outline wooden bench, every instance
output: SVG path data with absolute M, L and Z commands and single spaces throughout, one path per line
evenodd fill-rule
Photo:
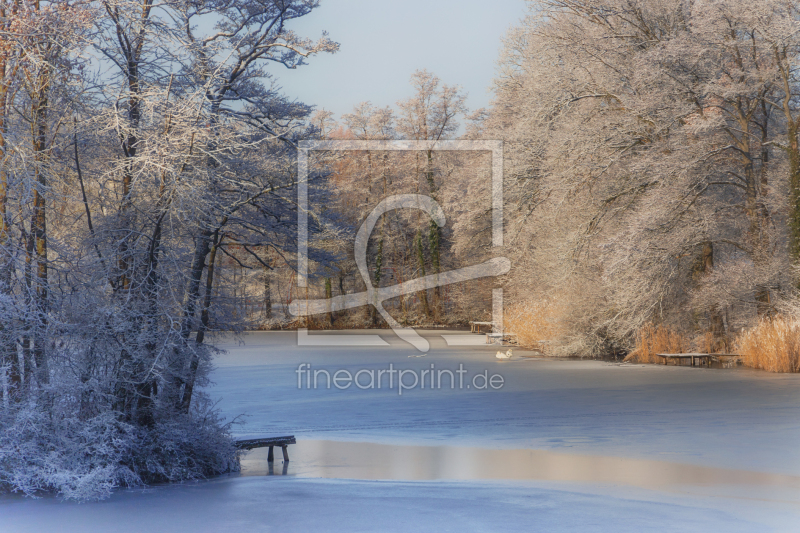
M 481 333 L 481 326 L 487 326 L 492 327 L 494 323 L 492 322 L 476 322 L 470 321 L 471 331 L 471 333 Z
M 249 450 L 262 447 L 269 447 L 267 462 L 274 462 L 273 447 L 278 446 L 282 448 L 283 457 L 285 462 L 289 461 L 287 446 L 291 444 L 296 444 L 295 436 L 284 436 L 282 437 L 278 437 L 251 439 L 244 439 L 236 440 L 235 443 L 236 448 L 243 450 Z

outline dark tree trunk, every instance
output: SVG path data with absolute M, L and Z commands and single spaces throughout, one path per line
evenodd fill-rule
M 424 248 L 423 247 L 421 233 L 418 231 L 415 237 L 415 246 L 418 264 L 422 278 L 426 275 L 425 266 Z M 431 319 L 431 311 L 428 300 L 427 291 L 423 289 L 417 293 L 422 303 L 424 313 L 427 318 Z
M 215 272 L 215 264 L 217 251 L 222 240 L 219 236 L 219 230 L 216 230 L 212 238 L 212 242 L 210 251 L 208 255 L 208 262 L 204 298 L 201 313 L 200 323 L 195 341 L 195 346 L 198 351 L 204 342 L 205 334 L 209 326 L 209 311 L 211 302 Z M 189 412 L 195 383 L 199 366 L 199 354 L 191 353 L 189 367 L 183 395 L 181 402 L 181 411 L 185 413 Z
M 715 351 L 719 348 L 717 347 L 725 344 L 726 340 L 726 335 L 722 310 L 715 304 L 708 312 L 708 317 L 713 347 L 708 348 Z M 714 267 L 714 251 L 712 242 L 708 241 L 703 243 L 701 262 L 701 269 L 705 276 L 711 275 Z
M 265 266 L 263 276 L 264 274 L 264 315 L 267 320 L 272 319 L 272 312 L 271 289 L 271 276 L 270 269 Z
M 441 229 L 432 218 L 429 223 L 428 237 L 431 257 L 431 263 L 433 274 L 437 275 L 441 274 L 440 265 L 441 237 Z M 429 188 L 430 196 L 433 200 L 438 201 L 437 195 L 438 189 L 435 182 L 435 177 L 433 165 L 433 151 L 428 149 L 426 164 L 426 178 Z M 433 288 L 433 300 L 432 311 L 434 320 L 438 321 L 440 317 L 441 307 L 441 288 L 437 286 Z
M 36 323 L 33 328 L 33 356 L 36 366 L 36 379 L 41 384 L 49 383 L 49 375 L 46 357 L 46 331 L 48 324 L 48 279 L 46 205 L 44 194 L 47 187 L 46 165 L 48 157 L 46 152 L 47 116 L 48 96 L 50 85 L 50 71 L 45 67 L 38 75 L 35 96 L 32 104 L 34 165 L 35 185 L 33 201 L 33 211 L 31 221 L 31 237 L 33 241 L 36 260 L 36 273 L 33 308 Z

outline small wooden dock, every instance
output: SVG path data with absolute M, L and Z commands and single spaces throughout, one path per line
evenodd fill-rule
M 235 445 L 238 449 L 245 450 L 250 450 L 256 448 L 269 447 L 267 462 L 274 462 L 273 448 L 276 446 L 281 446 L 284 461 L 288 463 L 289 459 L 287 448 L 289 444 L 296 444 L 296 440 L 294 436 L 283 436 L 281 437 L 277 437 L 250 439 L 244 439 L 236 440 Z
M 513 345 L 518 345 L 517 336 L 515 333 L 486 333 L 486 344 L 494 344 L 498 340 L 502 346 L 506 343 Z
M 698 360 L 701 363 L 708 365 L 713 360 L 719 360 L 728 357 L 734 358 L 741 357 L 737 354 L 700 353 L 684 353 L 672 354 L 660 353 L 654 355 L 663 358 L 665 366 L 670 359 L 680 362 L 686 360 L 690 360 L 691 366 L 696 366 L 694 361 Z
M 481 329 L 483 326 L 487 326 L 491 328 L 493 327 L 494 323 L 492 322 L 483 322 L 471 321 L 470 324 L 471 329 L 471 333 L 482 333 Z

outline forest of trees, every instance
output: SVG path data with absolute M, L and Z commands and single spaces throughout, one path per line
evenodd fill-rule
M 360 104 L 337 125 L 325 113 L 316 113 L 326 138 L 387 139 L 450 139 L 460 131 L 462 139 L 498 139 L 504 141 L 505 247 L 499 252 L 513 260 L 512 272 L 495 284 L 506 289 L 508 329 L 524 332 L 528 343 L 546 340 L 551 354 L 595 356 L 634 353 L 654 330 L 673 339 L 671 350 L 732 351 L 743 331 L 781 313 L 794 313 L 800 252 L 800 104 L 796 76 L 800 3 L 781 0 L 758 2 L 651 0 L 539 0 L 529 2 L 529 15 L 506 35 L 491 107 L 467 114 L 459 87 L 445 86 L 432 74 L 421 70 L 411 77 L 413 96 L 393 109 Z M 358 222 L 371 208 L 375 194 L 422 192 L 441 202 L 449 220 L 444 232 L 409 221 L 385 220 L 370 250 L 376 286 L 388 265 L 399 270 L 405 279 L 448 267 L 475 263 L 491 254 L 486 200 L 491 194 L 486 155 L 433 151 L 401 157 L 382 154 L 351 155 L 333 167 L 332 188 L 343 202 L 330 207 Z M 402 314 L 410 323 L 485 321 L 489 282 L 480 282 L 444 302 L 433 290 L 412 299 L 413 312 L 402 302 Z
M 297 320 L 272 314 L 276 302 L 286 307 L 292 298 L 327 297 L 364 290 L 353 255 L 354 233 L 379 201 L 392 194 L 426 194 L 442 206 L 448 222 L 442 227 L 414 210 L 393 211 L 380 218 L 369 242 L 367 257 L 373 286 L 386 286 L 504 255 L 513 261 L 509 275 L 418 292 L 386 303 L 386 309 L 403 325 L 461 324 L 490 317 L 492 288 L 505 289 L 508 324 L 532 342 L 545 340 L 551 354 L 590 356 L 636 353 L 654 328 L 677 340 L 678 348 L 730 352 L 750 330 L 782 314 L 791 315 L 800 281 L 800 85 L 797 81 L 800 3 L 789 0 L 530 0 L 528 16 L 509 32 L 503 44 L 491 108 L 469 112 L 463 90 L 422 69 L 411 76 L 408 98 L 383 109 L 365 101 L 340 118 L 280 93 L 278 69 L 302 67 L 307 56 L 339 50 L 326 34 L 312 40 L 293 33 L 292 22 L 317 8 L 316 0 L 78 0 L 72 1 L 0 0 L 0 369 L 3 389 L 0 410 L 0 488 L 28 493 L 51 489 L 75 499 L 102 498 L 115 486 L 197 478 L 237 468 L 231 438 L 202 393 L 214 351 L 209 334 L 263 327 L 363 327 L 383 324 L 372 306 Z M 436 141 L 456 138 L 504 141 L 505 247 L 492 249 L 491 158 L 487 152 L 322 152 L 315 154 L 309 183 L 310 286 L 302 292 L 296 287 L 298 142 L 307 139 Z
M 512 283 L 521 298 L 547 294 L 552 310 L 543 314 L 556 323 L 561 351 L 584 354 L 631 350 L 650 322 L 671 331 L 703 351 L 731 350 L 742 330 L 792 307 L 798 282 L 797 260 L 800 255 L 800 157 L 797 137 L 800 117 L 797 76 L 799 3 L 781 0 L 759 2 L 656 0 L 542 0 L 531 4 L 530 16 L 507 36 L 496 86 L 496 101 L 479 134 L 500 137 L 505 141 L 510 234 L 516 261 Z

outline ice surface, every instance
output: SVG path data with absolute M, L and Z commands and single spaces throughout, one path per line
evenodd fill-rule
M 277 532 L 353 531 L 396 532 L 579 532 L 641 533 L 651 531 L 713 533 L 797 531 L 797 509 L 790 504 L 676 497 L 668 494 L 609 486 L 583 487 L 570 484 L 427 482 L 393 482 L 318 480 L 275 476 L 228 478 L 187 486 L 159 487 L 145 491 L 122 491 L 106 502 L 86 504 L 63 503 L 50 499 L 5 501 L 0 508 L 0 528 L 4 531 L 39 533 L 43 531 L 74 532 Z
M 201 483 L 116 492 L 108 501 L 88 504 L 63 503 L 53 498 L 34 500 L 8 496 L 0 501 L 0 531 L 155 531 L 196 532 L 237 531 L 501 531 L 592 532 L 691 531 L 704 532 L 797 531 L 800 520 L 800 490 L 790 476 L 800 476 L 800 377 L 737 369 L 727 370 L 667 366 L 616 365 L 594 361 L 555 361 L 523 358 L 530 353 L 515 350 L 511 361 L 496 361 L 496 346 L 447 346 L 441 335 L 455 332 L 424 332 L 432 347 L 425 357 L 387 332 L 387 347 L 297 347 L 294 333 L 256 333 L 244 337 L 244 345 L 222 338 L 219 345 L 231 351 L 217 358 L 210 391 L 228 419 L 242 414 L 246 423 L 235 428 L 240 436 L 296 434 L 299 442 L 318 439 L 432 447 L 444 446 L 542 450 L 582 469 L 580 457 L 602 456 L 607 468 L 617 457 L 630 459 L 627 464 L 671 463 L 685 475 L 688 464 L 724 470 L 752 472 L 727 484 L 707 480 L 653 491 L 619 476 L 615 482 L 589 481 L 577 474 L 572 481 L 496 480 L 427 481 L 320 479 L 303 477 L 302 445 L 289 448 L 292 460 L 285 476 L 229 476 Z M 301 362 L 329 372 L 388 369 L 457 369 L 461 363 L 470 376 L 485 371 L 502 374 L 506 382 L 501 390 L 448 389 L 385 389 L 297 389 L 297 369 Z M 780 474 L 784 482 L 771 487 L 769 474 Z
M 228 419 L 244 413 L 245 424 L 234 429 L 242 436 L 295 434 L 299 438 L 366 441 L 399 444 L 449 444 L 488 447 L 525 448 L 665 460 L 702 465 L 800 475 L 800 375 L 775 374 L 745 369 L 719 369 L 655 365 L 617 365 L 600 361 L 557 361 L 523 358 L 531 353 L 515 349 L 512 361 L 495 360 L 496 346 L 447 346 L 441 335 L 454 332 L 427 331 L 432 349 L 424 358 L 410 346 L 386 333 L 391 345 L 383 348 L 297 347 L 294 332 L 255 333 L 244 336 L 244 347 L 230 340 L 219 343 L 231 353 L 217 358 L 211 391 Z M 361 390 L 351 386 L 348 390 L 326 389 L 322 378 L 317 389 L 298 388 L 297 367 L 307 362 L 313 369 L 348 370 L 397 368 L 423 370 L 434 364 L 436 369 L 457 369 L 460 362 L 471 375 L 486 370 L 503 375 L 506 382 L 501 390 L 415 389 L 398 396 L 397 388 Z

